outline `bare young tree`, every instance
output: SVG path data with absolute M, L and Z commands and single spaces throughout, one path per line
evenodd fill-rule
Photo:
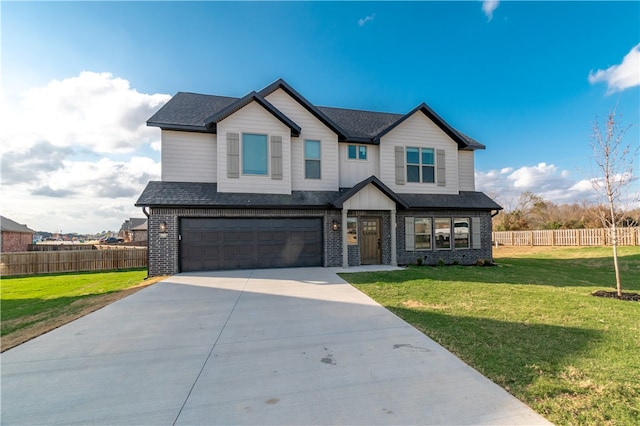
M 623 144 L 623 137 L 630 126 L 622 127 L 614 108 L 601 124 L 597 117 L 594 121 L 591 146 L 593 150 L 595 164 L 599 177 L 592 179 L 593 188 L 604 201 L 606 208 L 596 210 L 602 213 L 598 216 L 604 227 L 609 230 L 613 252 L 613 258 L 615 273 L 617 296 L 622 298 L 622 291 L 618 261 L 618 238 L 617 219 L 625 201 L 625 189 L 633 178 L 633 163 L 634 155 L 638 152 L 638 148 Z

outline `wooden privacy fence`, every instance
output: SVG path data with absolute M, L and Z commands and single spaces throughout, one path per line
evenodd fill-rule
M 603 228 L 596 229 L 573 229 L 518 231 L 501 231 L 492 233 L 492 240 L 495 245 L 517 246 L 603 246 L 611 244 L 611 237 L 609 231 Z M 633 246 L 640 245 L 640 227 L 634 227 L 632 228 L 618 228 L 618 246 Z
M 147 247 L 141 248 L 124 248 L 116 250 L 98 250 L 35 252 L 2 253 L 0 257 L 0 275 L 5 276 L 68 272 L 114 270 L 147 267 Z

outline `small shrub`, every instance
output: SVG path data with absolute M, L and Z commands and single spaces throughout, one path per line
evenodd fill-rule
M 440 258 L 438 261 L 438 265 L 439 267 L 443 267 L 445 266 L 445 262 L 444 259 Z
M 423 259 L 420 257 L 419 256 L 416 260 L 416 265 L 418 266 L 422 266 L 423 262 Z

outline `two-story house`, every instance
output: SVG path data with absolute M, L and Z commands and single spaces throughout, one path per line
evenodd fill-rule
M 502 208 L 481 192 L 474 191 L 474 152 L 484 146 L 450 126 L 424 103 L 405 114 L 396 114 L 314 106 L 283 80 L 279 80 L 259 91 L 237 98 L 177 92 L 146 124 L 161 128 L 161 181 L 150 181 L 136 203 L 148 215 L 149 275 L 203 270 L 308 266 L 351 266 L 365 264 L 455 263 L 474 264 L 479 259 L 492 259 L 491 216 Z

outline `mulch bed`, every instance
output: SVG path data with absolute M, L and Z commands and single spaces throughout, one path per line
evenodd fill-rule
M 622 300 L 631 301 L 636 301 L 640 302 L 640 294 L 636 293 L 628 293 L 622 292 L 622 296 L 619 298 L 616 291 L 607 291 L 601 290 L 592 293 L 593 296 L 600 297 L 614 298 Z

